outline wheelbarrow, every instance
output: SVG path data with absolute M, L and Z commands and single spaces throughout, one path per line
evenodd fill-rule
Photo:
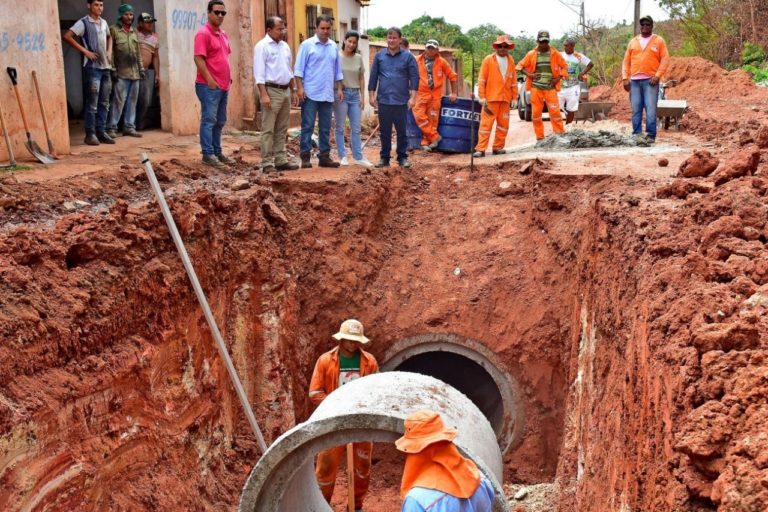
M 589 121 L 593 122 L 600 120 L 606 119 L 611 109 L 615 106 L 615 102 L 580 102 L 579 107 L 574 116 L 574 121 Z
M 679 124 L 684 114 L 687 110 L 688 104 L 687 100 L 670 100 L 665 99 L 657 101 L 657 117 L 658 123 L 662 125 L 664 129 L 669 129 L 669 126 L 674 123 L 675 129 L 679 130 Z

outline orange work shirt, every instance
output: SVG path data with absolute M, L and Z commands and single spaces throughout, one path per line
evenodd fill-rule
M 500 67 L 495 53 L 485 57 L 481 65 L 478 77 L 478 87 L 479 97 L 490 102 L 499 101 L 510 102 L 517 98 L 518 91 L 517 80 L 517 76 L 515 68 L 515 61 L 511 56 L 507 55 L 507 69 L 506 76 L 502 76 Z
M 419 74 L 419 87 L 418 92 L 432 92 L 436 90 L 442 91 L 446 76 L 450 82 L 457 81 L 457 75 L 448 62 L 438 54 L 436 55 L 433 67 L 433 78 L 434 88 L 430 89 L 429 84 L 425 60 L 426 60 L 425 54 L 421 54 L 416 58 Z
M 641 74 L 661 78 L 667 70 L 669 63 L 669 53 L 665 41 L 660 36 L 653 34 L 644 51 L 642 48 L 639 35 L 631 39 L 626 51 L 622 67 L 622 79 L 628 79 L 637 74 Z
M 311 402 L 317 405 L 323 401 L 327 395 L 339 387 L 339 376 L 340 368 L 338 352 L 339 352 L 339 346 L 321 355 L 316 363 L 311 380 L 309 390 L 309 395 Z M 379 368 L 376 359 L 369 353 L 360 348 L 360 375 L 361 377 L 378 372 Z
M 561 88 L 561 82 L 569 77 L 568 70 L 568 64 L 558 50 L 550 45 L 550 63 L 553 78 L 558 76 L 562 79 L 556 82 L 555 89 L 558 92 Z M 524 57 L 518 65 L 517 70 L 525 69 L 528 73 L 535 73 L 539 54 L 538 49 L 534 48 Z M 532 88 L 532 79 L 526 76 L 526 90 L 530 91 Z

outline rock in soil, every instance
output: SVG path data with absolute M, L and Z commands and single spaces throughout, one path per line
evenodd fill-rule
M 716 170 L 719 164 L 719 159 L 706 150 L 696 150 L 693 154 L 684 161 L 680 166 L 678 175 L 685 178 L 698 177 L 706 177 Z

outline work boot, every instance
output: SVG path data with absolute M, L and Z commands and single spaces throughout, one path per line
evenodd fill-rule
M 389 167 L 390 165 L 390 161 L 387 159 L 381 159 L 373 166 L 376 168 L 380 168 Z
M 124 130 L 123 133 L 124 136 L 127 136 L 139 138 L 143 137 L 143 135 L 134 129 L 130 129 L 128 130 Z
M 477 158 L 481 158 L 485 156 L 485 152 L 481 151 L 476 151 L 473 153 L 473 157 Z
M 398 160 L 398 163 L 400 167 L 408 169 L 411 168 L 411 165 L 408 159 L 401 159 L 403 160 Z
M 276 167 L 273 165 L 270 164 L 262 167 L 262 172 L 266 174 L 271 173 L 273 173 L 277 171 Z
M 332 160 L 329 153 L 321 153 L 319 156 L 319 167 L 335 168 L 339 168 L 340 164 L 339 162 Z
M 215 155 L 211 154 L 204 154 L 202 158 L 202 162 L 207 165 L 213 167 L 222 167 L 223 165 Z
M 228 157 L 223 154 L 215 154 L 216 158 L 223 164 L 225 164 L 230 165 L 235 163 L 234 160 Z
M 422 145 L 421 148 L 423 151 L 428 152 L 432 152 L 432 147 L 431 149 L 430 145 Z
M 111 137 L 106 132 L 102 132 L 96 134 L 97 139 L 102 143 L 109 144 L 116 144 L 115 140 Z
M 115 139 L 117 136 L 117 134 L 115 130 L 109 130 L 109 129 L 104 132 L 105 134 L 111 138 Z
M 87 134 L 84 140 L 84 143 L 88 145 L 96 146 L 100 145 L 99 139 L 97 138 L 95 134 Z
M 492 154 L 495 155 L 505 154 L 507 153 L 506 149 L 502 149 L 504 148 L 500 149 L 494 149 L 492 150 Z
M 301 168 L 312 168 L 312 165 L 310 160 L 311 154 L 310 152 L 302 152 L 300 153 L 301 163 Z
M 286 162 L 284 163 L 275 165 L 275 169 L 281 171 L 290 171 L 299 169 L 299 165 L 295 163 L 290 162 Z
M 433 149 L 437 149 L 438 146 L 440 141 L 442 140 L 442 136 L 439 134 L 438 134 L 436 139 L 429 144 L 430 149 L 435 150 Z

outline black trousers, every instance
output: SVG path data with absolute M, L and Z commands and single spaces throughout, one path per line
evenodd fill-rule
M 382 160 L 389 161 L 391 156 L 391 148 L 392 126 L 394 125 L 397 135 L 397 142 L 396 151 L 398 163 L 407 159 L 407 140 L 406 127 L 407 105 L 392 105 L 378 104 L 378 113 L 380 125 L 381 145 L 380 156 Z

